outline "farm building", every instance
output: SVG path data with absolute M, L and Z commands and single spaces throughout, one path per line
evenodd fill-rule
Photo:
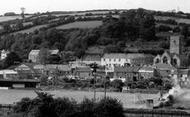
M 29 60 L 34 63 L 39 63 L 39 56 L 40 50 L 34 50 L 30 51 L 30 52 L 28 56 L 28 60 Z M 49 50 L 50 55 L 55 55 L 59 53 L 59 50 Z
M 16 79 L 18 80 L 8 79 L 0 79 L 0 87 L 15 88 L 37 88 L 40 83 L 40 81 L 36 80 L 30 80 L 32 79 L 28 80 L 25 80 L 21 79 L 23 80 L 19 79 L 21 80 Z

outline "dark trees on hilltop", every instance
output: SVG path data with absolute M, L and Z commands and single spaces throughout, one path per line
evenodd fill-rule
M 114 41 L 122 40 L 126 41 L 131 40 L 135 40 L 139 38 L 141 38 L 146 41 L 147 40 L 151 40 L 155 39 L 155 21 L 153 15 L 151 14 L 146 13 L 143 9 L 138 9 L 137 11 L 133 10 L 130 10 L 122 14 L 119 20 L 117 19 L 110 19 L 105 22 L 103 27 L 102 28 L 103 36 L 118 39 Z

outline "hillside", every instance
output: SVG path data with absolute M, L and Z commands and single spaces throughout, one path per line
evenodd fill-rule
M 80 12 L 56 12 L 34 15 L 25 19 L 25 21 L 19 20 L 8 21 L 2 24 L 4 27 L 0 33 L 2 35 L 0 41 L 0 49 L 8 49 L 16 52 L 22 59 L 26 59 L 29 52 L 33 49 L 47 48 L 52 49 L 59 49 L 62 51 L 71 51 L 75 54 L 73 56 L 81 57 L 86 53 L 108 53 L 112 52 L 127 53 L 132 53 L 136 52 L 152 54 L 156 55 L 164 50 L 169 48 L 168 36 L 165 34 L 172 32 L 184 35 L 185 39 L 184 41 L 185 49 L 183 50 L 188 50 L 189 46 L 190 38 L 190 21 L 189 14 L 169 13 L 153 11 L 149 11 L 142 9 L 138 9 L 136 10 L 128 10 L 94 11 L 92 14 L 92 11 Z M 6 35 L 8 34 L 15 34 L 13 35 Z M 187 55 L 189 53 L 186 51 Z
M 102 21 L 77 21 L 77 22 L 61 25 L 56 27 L 56 29 L 69 29 L 78 28 L 82 29 L 89 28 L 94 28 L 98 27 L 102 25 Z

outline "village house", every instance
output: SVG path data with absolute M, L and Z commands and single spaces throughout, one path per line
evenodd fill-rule
M 46 75 L 50 76 L 54 76 L 57 75 L 58 76 L 71 77 L 72 73 L 73 72 L 71 67 L 68 65 L 53 64 L 49 64 L 45 65 L 44 71 Z
M 96 63 L 97 65 L 101 65 L 101 55 L 97 54 L 86 54 L 88 55 L 84 55 L 81 59 L 81 62 L 87 65 L 89 65 L 93 63 Z
M 20 65 L 15 68 L 14 70 L 18 72 L 19 77 L 22 79 L 32 79 L 37 78 L 41 76 L 41 73 L 36 71 L 33 67 L 35 65 L 28 63 L 24 63 Z
M 74 69 L 76 68 L 87 67 L 87 64 L 83 63 L 80 59 L 75 60 L 77 61 L 71 61 L 69 62 L 69 66 Z
M 127 67 L 122 66 L 120 67 L 115 67 L 114 72 L 114 78 L 119 79 L 125 78 L 125 81 L 130 82 L 134 82 L 139 80 L 140 79 L 139 72 L 140 67 L 136 66 L 127 66 Z
M 10 52 L 7 50 L 2 50 L 1 53 L 1 60 L 4 60 Z
M 30 51 L 28 58 L 28 60 L 29 60 L 34 63 L 40 62 L 39 61 L 39 54 L 40 50 L 34 50 Z
M 131 61 L 128 61 L 127 56 L 126 54 L 116 53 L 112 53 L 110 54 L 104 54 L 104 55 L 101 59 L 101 65 L 106 67 L 105 71 L 106 73 L 109 72 L 114 72 L 114 67 L 117 66 L 123 66 Z
M 155 76 L 155 69 L 150 66 L 143 66 L 143 67 L 139 69 L 140 78 L 143 79 L 147 79 L 151 78 Z
M 39 56 L 40 50 L 31 50 L 28 56 L 28 60 L 34 63 L 39 63 Z M 55 55 L 59 53 L 59 50 L 55 49 L 57 50 L 49 50 L 50 55 Z
M 176 77 L 178 80 L 178 84 L 179 82 L 180 87 L 186 88 L 190 88 L 190 76 L 189 78 L 190 74 L 190 70 L 186 68 L 187 69 L 178 69 L 177 72 L 177 77 Z
M 80 68 L 76 68 L 74 72 L 74 76 L 77 78 L 84 79 L 88 79 L 93 78 L 93 76 L 92 71 L 90 67 L 82 67 Z
M 171 65 L 169 64 L 158 63 L 158 64 L 153 65 L 153 67 L 156 71 L 155 72 L 156 76 L 164 78 L 171 77 L 172 73 L 177 72 L 177 69 Z
M 129 60 L 130 65 L 140 66 L 147 65 L 152 65 L 154 57 L 154 56 L 149 54 L 135 53 L 130 53 L 132 54 L 127 54 L 127 58 L 126 58 L 128 62 Z
M 7 69 L 5 70 L 0 70 L 0 79 L 17 79 L 18 77 L 18 72 L 14 71 L 16 70 L 11 70 Z

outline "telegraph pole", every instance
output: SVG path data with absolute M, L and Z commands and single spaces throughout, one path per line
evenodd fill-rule
M 107 75 L 104 80 L 104 95 L 105 99 L 106 97 L 107 89 L 106 91 L 107 86 L 107 82 L 109 79 L 109 77 Z
M 92 72 L 93 77 L 94 75 L 94 83 L 93 81 L 94 85 L 93 83 L 94 93 L 94 101 L 96 101 L 96 85 L 95 87 L 96 83 L 96 71 L 98 67 L 96 63 L 94 63 L 90 65 Z
M 104 97 L 106 100 L 106 85 L 107 81 L 107 77 L 106 75 L 104 82 Z
M 21 14 L 23 21 L 25 18 L 25 8 L 23 7 L 21 7 Z

